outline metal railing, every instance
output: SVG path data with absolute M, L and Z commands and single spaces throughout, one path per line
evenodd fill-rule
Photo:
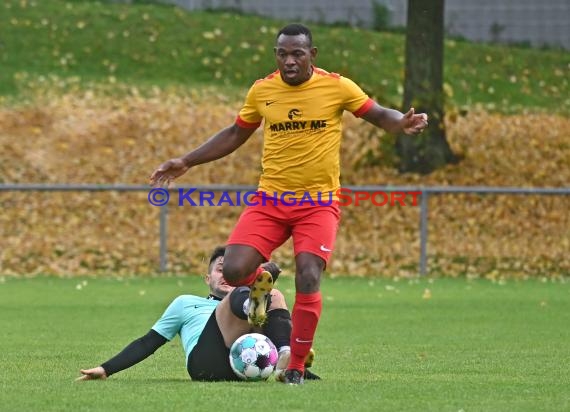
M 468 186 L 392 186 L 369 185 L 365 186 L 342 186 L 354 192 L 365 192 L 369 193 L 380 192 L 386 193 L 397 192 L 420 192 L 420 216 L 419 220 L 420 242 L 419 272 L 422 276 L 428 274 L 427 260 L 429 199 L 431 195 L 446 194 L 479 194 L 502 195 L 551 195 L 566 196 L 570 195 L 570 187 L 564 188 L 526 188 L 504 187 Z M 86 191 L 90 192 L 103 191 L 132 192 L 149 192 L 151 187 L 143 185 L 54 184 L 0 184 L 0 192 L 13 191 L 62 191 L 75 192 Z M 159 270 L 164 273 L 167 269 L 168 205 L 160 207 L 159 218 Z M 172 191 L 195 189 L 196 192 L 204 191 L 221 192 L 256 191 L 257 186 L 235 185 L 203 185 L 190 187 L 186 186 L 168 190 Z

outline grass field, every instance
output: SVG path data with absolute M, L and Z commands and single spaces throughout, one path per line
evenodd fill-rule
M 353 278 L 328 278 L 323 281 L 324 308 L 315 343 L 317 357 L 313 370 L 322 375 L 323 380 L 298 387 L 288 387 L 272 381 L 265 383 L 192 383 L 186 375 L 182 350 L 178 337 L 144 362 L 105 381 L 74 383 L 80 368 L 94 366 L 112 356 L 133 339 L 146 333 L 174 296 L 185 293 L 203 294 L 205 288 L 198 277 L 174 278 L 90 278 L 68 279 L 40 277 L 29 279 L 1 278 L 0 291 L 1 364 L 0 409 L 4 411 L 193 410 L 360 411 L 561 411 L 570 409 L 570 347 L 570 286 L 568 282 L 532 280 L 494 283 L 486 280 L 432 279 L 409 280 Z M 282 278 L 279 286 L 292 301 L 292 279 Z
M 65 90 L 86 87 L 91 83 L 108 84 L 114 91 L 158 87 L 163 89 L 211 86 L 222 87 L 222 93 L 240 97 L 253 81 L 275 69 L 273 49 L 275 33 L 287 22 L 254 16 L 223 13 L 189 12 L 171 6 L 146 4 L 124 5 L 107 1 L 71 0 L 32 1 L 28 0 L 5 0 L 0 7 L 0 96 L 17 96 L 32 88 L 50 83 Z M 562 50 L 543 50 L 498 46 L 448 40 L 445 46 L 445 87 L 450 105 L 469 108 L 480 105 L 492 111 L 511 112 L 527 109 L 564 113 L 570 112 L 568 71 L 570 66 L 570 52 Z M 401 105 L 404 65 L 404 35 L 343 27 L 335 27 L 312 24 L 316 46 L 320 49 L 317 65 L 350 77 L 386 105 Z

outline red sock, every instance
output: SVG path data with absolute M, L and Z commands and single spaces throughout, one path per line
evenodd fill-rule
M 320 291 L 307 294 L 296 293 L 295 302 L 292 314 L 292 329 L 290 345 L 291 347 L 291 355 L 289 364 L 287 369 L 296 369 L 304 372 L 304 361 L 312 346 L 313 339 L 321 313 L 322 307 L 322 300 Z
M 251 274 L 244 278 L 236 281 L 234 282 L 229 282 L 226 278 L 226 282 L 231 286 L 237 287 L 240 286 L 249 286 L 253 284 L 257 277 L 263 270 L 262 266 L 258 267 L 256 271 L 252 272 Z

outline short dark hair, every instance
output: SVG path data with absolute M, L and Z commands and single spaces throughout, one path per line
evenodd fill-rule
M 312 34 L 309 28 L 302 24 L 298 23 L 292 23 L 284 27 L 279 31 L 277 35 L 276 40 L 278 39 L 280 35 L 294 36 L 302 34 L 306 36 L 309 42 L 309 46 L 312 47 Z
M 210 258 L 208 266 L 208 272 L 211 272 L 212 266 L 215 261 L 220 257 L 223 257 L 225 253 L 226 247 L 224 246 L 217 246 L 213 251 Z

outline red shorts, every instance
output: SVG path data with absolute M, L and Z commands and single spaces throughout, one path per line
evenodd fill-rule
M 315 201 L 314 205 L 305 201 L 302 205 L 295 205 L 285 204 L 277 199 L 270 198 L 265 195 L 258 194 L 248 199 L 249 206 L 242 213 L 227 243 L 251 246 L 257 250 L 265 259 L 270 260 L 272 252 L 280 246 L 292 236 L 295 256 L 302 252 L 307 252 L 318 256 L 328 263 L 333 249 L 340 220 L 340 208 L 337 201 L 333 201 L 330 205 L 321 205 Z

